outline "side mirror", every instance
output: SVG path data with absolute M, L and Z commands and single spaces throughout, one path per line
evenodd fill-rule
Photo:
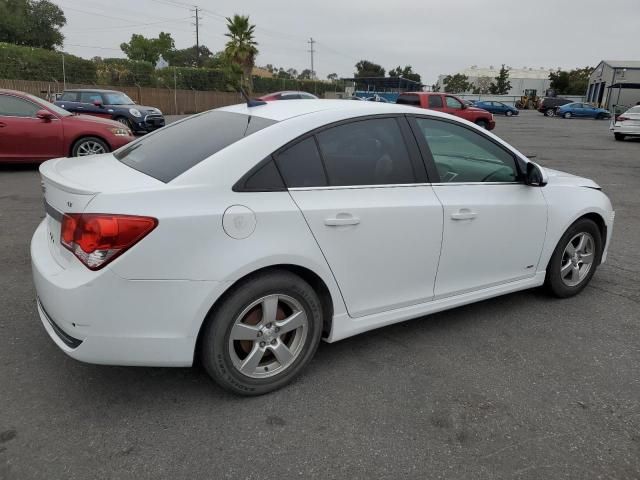
M 528 162 L 526 168 L 525 178 L 524 180 L 526 185 L 533 186 L 542 187 L 547 184 L 547 179 L 546 175 L 541 167 L 532 162 Z
M 95 100 L 92 102 L 94 106 L 98 107 L 103 108 L 103 103 L 99 100 Z
M 45 121 L 51 121 L 54 117 L 54 115 L 50 112 L 46 110 L 42 109 L 36 112 L 36 117 Z
M 468 108 L 468 105 L 466 103 L 462 103 L 462 108 L 463 110 Z

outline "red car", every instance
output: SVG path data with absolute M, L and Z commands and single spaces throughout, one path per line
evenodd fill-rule
M 0 89 L 0 163 L 40 162 L 53 158 L 71 156 L 82 156 L 109 152 L 130 142 L 135 138 L 129 129 L 116 121 L 96 117 L 75 115 L 35 96 L 22 92 Z
M 495 121 L 492 114 L 485 110 L 471 106 L 466 105 L 461 99 L 451 94 L 435 92 L 407 92 L 399 95 L 396 101 L 397 104 L 414 105 L 421 108 L 434 110 L 454 115 L 463 118 L 476 124 L 488 130 L 493 130 L 495 127 Z
M 266 101 L 283 100 L 306 99 L 318 99 L 318 97 L 314 95 L 307 92 L 301 91 L 279 91 L 281 92 L 276 92 L 259 97 L 258 100 Z

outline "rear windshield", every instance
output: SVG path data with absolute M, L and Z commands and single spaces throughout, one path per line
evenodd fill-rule
M 170 125 L 154 133 L 116 151 L 113 155 L 123 163 L 145 174 L 167 183 L 215 153 L 243 138 L 275 123 L 276 121 L 259 117 L 236 113 L 213 110 Z

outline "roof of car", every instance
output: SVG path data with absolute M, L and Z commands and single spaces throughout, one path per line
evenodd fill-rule
M 119 91 L 114 90 L 102 89 L 84 89 L 80 88 L 78 89 L 67 89 L 63 91 L 66 92 L 89 92 L 108 93 L 124 93 Z
M 369 115 L 391 113 L 401 113 L 416 112 L 416 107 L 390 103 L 376 102 L 356 102 L 345 100 L 327 100 L 321 99 L 315 100 L 311 99 L 309 100 L 291 100 L 284 102 L 269 102 L 263 105 L 248 107 L 246 103 L 224 107 L 220 110 L 256 116 L 270 119 L 280 121 L 299 116 L 324 111 L 343 111 L 347 110 L 359 115 Z M 428 114 L 439 113 L 430 110 Z

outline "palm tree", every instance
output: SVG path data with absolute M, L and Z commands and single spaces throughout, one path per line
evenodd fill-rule
M 225 47 L 225 54 L 230 62 L 237 64 L 242 70 L 245 84 L 250 92 L 252 91 L 252 71 L 258 51 L 256 47 L 257 43 L 254 39 L 254 35 L 255 25 L 249 24 L 249 17 L 235 14 L 233 18 L 227 17 L 227 27 L 229 31 L 224 35 L 230 38 Z

